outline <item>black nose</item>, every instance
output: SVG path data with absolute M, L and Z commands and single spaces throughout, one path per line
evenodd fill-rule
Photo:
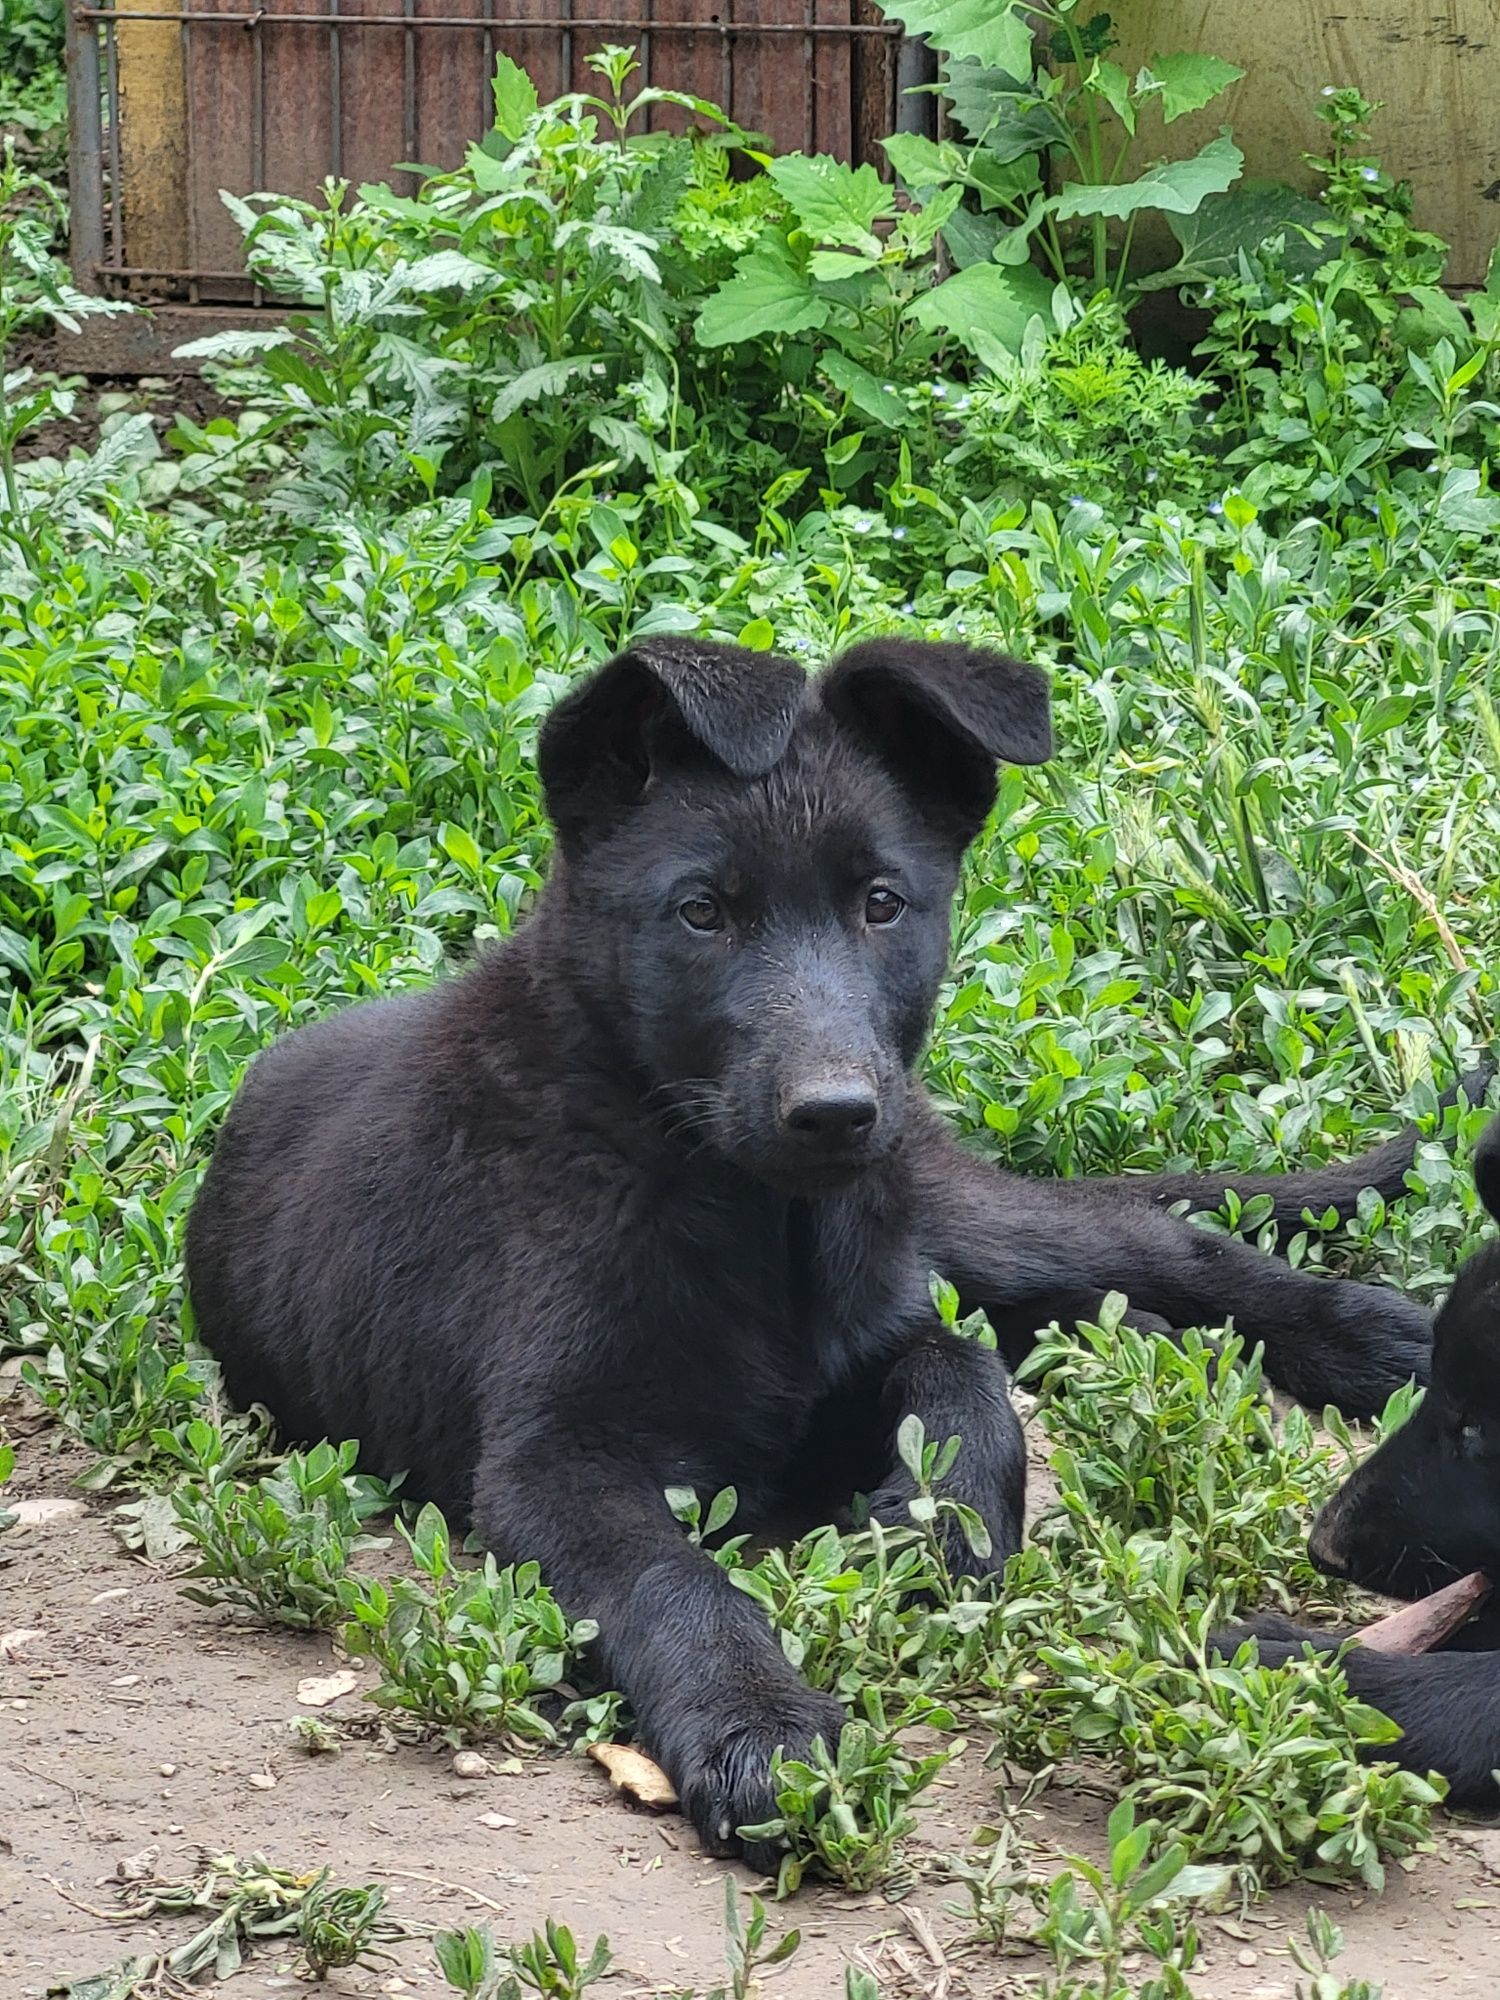
M 811 1151 L 836 1152 L 852 1150 L 869 1138 L 878 1121 L 879 1105 L 873 1086 L 860 1080 L 833 1085 L 822 1085 L 787 1094 L 782 1107 L 782 1126 L 802 1145 Z

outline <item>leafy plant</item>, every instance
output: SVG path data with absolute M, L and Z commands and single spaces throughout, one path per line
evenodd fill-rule
M 835 1753 L 816 1742 L 809 1760 L 789 1759 L 778 1752 L 771 1767 L 778 1811 L 772 1821 L 739 1830 L 747 1839 L 784 1841 L 787 1847 L 778 1871 L 777 1896 L 793 1894 L 810 1868 L 854 1891 L 901 1885 L 900 1841 L 916 1825 L 909 1806 L 951 1760 L 954 1748 L 912 1760 L 897 1741 L 898 1731 L 920 1721 L 952 1722 L 926 1702 L 913 1703 L 898 1720 L 889 1721 L 877 1691 L 871 1689 L 861 1703 L 864 1715 L 847 1723 Z
M 550 2000 L 580 2000 L 586 1989 L 607 1976 L 612 1958 L 606 1937 L 598 1937 L 587 1959 L 582 1961 L 572 1933 L 567 1927 L 548 1917 L 545 1928 L 523 1945 L 500 1949 L 487 1926 L 439 1933 L 434 1941 L 439 1967 L 448 1985 L 469 2000 L 523 2000 L 527 1993 L 542 1994 Z
M 952 122 L 964 136 L 939 144 L 915 134 L 898 134 L 884 141 L 892 166 L 911 189 L 969 195 L 974 206 L 947 226 L 947 238 L 976 301 L 1015 297 L 1035 250 L 1055 282 L 1075 279 L 1119 296 L 1128 280 L 1137 218 L 1148 210 L 1189 216 L 1238 179 L 1243 157 L 1226 133 L 1210 140 L 1190 160 L 1137 162 L 1137 140 L 1159 113 L 1163 125 L 1208 105 L 1243 72 L 1211 54 L 1176 52 L 1156 56 L 1133 77 L 1109 56 L 1117 41 L 1108 14 L 1090 14 L 1074 0 L 1025 9 L 1014 0 L 980 13 L 958 0 L 895 0 L 886 10 L 926 37 L 945 59 L 939 87 L 948 100 Z M 1033 42 L 1033 24 L 1049 33 L 1044 47 Z M 1125 224 L 1112 242 L 1110 221 Z M 1019 346 L 1001 332 L 1000 345 Z
M 404 1926 L 384 1912 L 384 1893 L 378 1886 L 335 1887 L 326 1869 L 297 1872 L 276 1867 L 260 1855 L 203 1852 L 199 1873 L 182 1880 L 152 1878 L 120 1886 L 121 1916 L 136 1920 L 193 1915 L 208 1918 L 189 1940 L 165 1951 L 127 1959 L 103 1974 L 69 1983 L 67 1994 L 78 2000 L 106 1991 L 112 2000 L 145 2000 L 169 1983 L 188 1984 L 207 1974 L 220 1981 L 232 1977 L 264 1942 L 296 1939 L 313 1976 L 320 1979 L 328 1969 L 367 1962 L 387 1942 L 408 1935 Z
M 539 1704 L 561 1681 L 570 1662 L 597 1631 L 587 1620 L 570 1624 L 541 1582 L 535 1562 L 501 1570 L 488 1555 L 477 1569 L 461 1570 L 453 1564 L 448 1529 L 438 1508 L 423 1506 L 411 1531 L 401 1530 L 424 1582 L 399 1576 L 388 1582 L 345 1575 L 338 1584 L 343 1646 L 353 1655 L 373 1658 L 381 1669 L 381 1683 L 368 1697 L 381 1707 L 400 1710 L 454 1737 L 493 1736 L 529 1744 L 553 1742 L 557 1732 Z
M 1127 1303 L 1118 1295 L 1108 1302 L 1100 1324 L 1045 1332 L 1018 1372 L 1019 1380 L 1037 1382 L 1064 1500 L 1051 1529 L 1064 1547 L 1089 1533 L 1088 1523 L 1107 1520 L 1126 1538 L 1140 1531 L 1177 1536 L 1195 1551 L 1194 1589 L 1228 1615 L 1272 1589 L 1289 1605 L 1328 1590 L 1305 1556 L 1306 1521 L 1337 1484 L 1341 1471 L 1304 1412 L 1295 1408 L 1277 1423 L 1257 1352 L 1246 1359 L 1242 1342 L 1233 1335 L 1211 1341 L 1190 1332 L 1180 1340 L 1136 1332 L 1126 1323 Z
M 388 1540 L 364 1533 L 366 1522 L 392 1505 L 389 1487 L 355 1471 L 359 1445 L 351 1441 L 335 1447 L 323 1442 L 308 1452 L 290 1451 L 275 1470 L 248 1487 L 235 1484 L 219 1434 L 198 1418 L 186 1425 L 180 1450 L 196 1483 L 183 1485 L 172 1497 L 177 1522 L 200 1553 L 193 1575 L 207 1580 L 183 1592 L 200 1603 L 229 1605 L 296 1628 L 331 1629 L 343 1615 L 338 1588 L 353 1555 L 389 1547 Z M 164 1452 L 176 1441 L 161 1439 Z

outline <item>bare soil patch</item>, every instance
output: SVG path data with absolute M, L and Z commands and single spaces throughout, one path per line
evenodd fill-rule
M 305 1756 L 285 1728 L 298 1712 L 337 1721 L 359 1715 L 368 1673 L 326 1709 L 298 1708 L 298 1683 L 341 1665 L 327 1639 L 242 1627 L 181 1597 L 178 1580 L 127 1555 L 110 1529 L 108 1502 L 89 1501 L 9 1532 L 0 1574 L 0 1633 L 30 1632 L 0 1664 L 0 2000 L 39 2000 L 52 1985 L 185 1940 L 193 1920 L 110 1921 L 117 1864 L 155 1846 L 162 1876 L 189 1875 L 200 1848 L 262 1853 L 280 1867 L 330 1866 L 341 1881 L 383 1883 L 392 1909 L 414 1925 L 488 1921 L 502 1938 L 525 1936 L 551 1914 L 588 1941 L 607 1932 L 616 1964 L 602 1995 L 644 1995 L 710 1985 L 720 1977 L 724 1865 L 705 1859 L 682 1821 L 634 1811 L 611 1791 L 604 1771 L 578 1756 L 542 1756 L 478 1781 L 457 1779 L 448 1750 L 351 1740 L 336 1759 Z M 1500 1987 L 1500 1831 L 1450 1826 L 1409 1872 L 1396 1868 L 1382 1897 L 1311 1887 L 1278 1892 L 1246 1917 L 1205 1920 L 1206 1951 L 1196 1983 L 1203 2000 L 1291 2000 L 1297 1975 L 1285 1947 L 1311 1902 L 1330 1908 L 1349 1940 L 1339 1970 L 1384 1981 L 1387 2000 L 1488 2000 Z M 838 2000 L 844 1962 L 859 1951 L 883 1968 L 891 1996 L 940 1991 L 939 1970 L 913 1935 L 907 1912 L 921 1911 L 949 1959 L 950 1995 L 1011 1995 L 1027 1963 L 964 1950 L 953 1885 L 925 1880 L 905 1905 L 811 1889 L 773 1915 L 773 1927 L 800 1926 L 802 1951 L 765 1976 L 764 2000 Z M 997 1804 L 978 1735 L 922 1819 L 918 1858 L 961 1849 Z M 1046 1849 L 1097 1852 L 1108 1801 L 1057 1787 L 1041 1803 L 1032 1831 Z M 429 1944 L 416 1938 L 395 1946 L 388 1966 L 334 1974 L 322 1991 L 443 1993 Z M 42 1433 L 25 1442 L 8 1499 L 69 1501 L 80 1460 Z M 222 1989 L 233 2000 L 304 1992 L 289 1953 L 268 1949 Z

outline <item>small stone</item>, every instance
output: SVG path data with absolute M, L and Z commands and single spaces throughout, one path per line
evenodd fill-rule
M 465 1780 L 478 1780 L 491 1776 L 491 1766 L 485 1757 L 473 1750 L 460 1750 L 453 1756 L 452 1769 L 455 1777 Z
M 1254 1967 L 1258 1962 L 1258 1955 L 1254 1950 L 1244 1949 L 1237 1954 L 1237 1962 L 1243 1967 Z
M 174 1763 L 166 1762 L 160 1765 L 159 1769 L 162 1776 L 170 1778 L 176 1774 L 177 1767 Z

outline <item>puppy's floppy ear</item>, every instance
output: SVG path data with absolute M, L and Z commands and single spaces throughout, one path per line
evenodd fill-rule
M 1477 1145 L 1473 1161 L 1473 1171 L 1476 1187 L 1483 1205 L 1494 1220 L 1500 1223 L 1500 1117 L 1496 1117 L 1485 1129 Z
M 640 641 L 595 671 L 551 710 L 539 734 L 538 761 L 547 807 L 565 851 L 575 851 L 608 832 L 643 793 L 655 764 L 673 749 L 696 745 L 738 777 L 753 777 L 770 770 L 784 754 L 806 693 L 807 679 L 799 665 L 784 658 L 690 636 L 664 636 Z
M 923 815 L 965 846 L 978 833 L 994 801 L 999 763 L 1036 764 L 1047 760 L 1053 751 L 1049 683 L 1041 669 L 995 652 L 948 643 L 931 643 L 890 638 L 866 642 L 845 653 L 821 678 L 822 699 L 835 718 L 874 751 L 904 786 Z

